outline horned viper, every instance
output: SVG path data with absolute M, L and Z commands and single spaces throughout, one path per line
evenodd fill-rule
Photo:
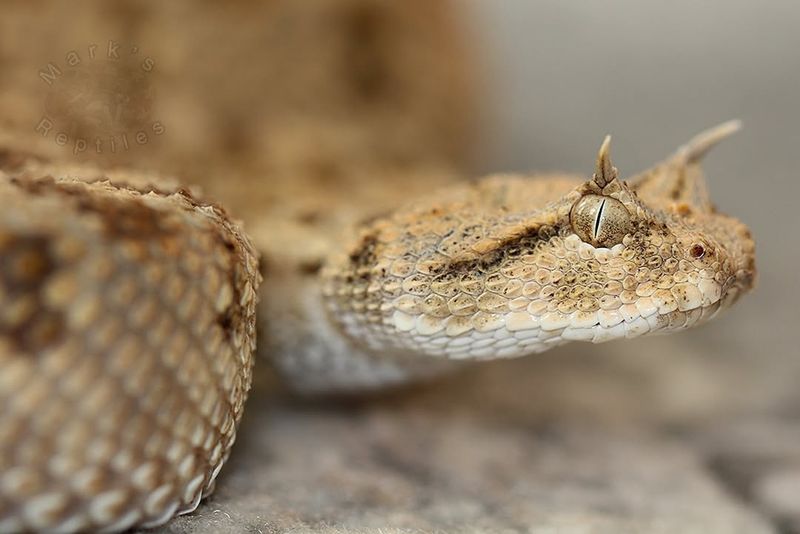
M 323 203 L 291 222 L 287 211 L 273 210 L 248 225 L 252 241 L 224 209 L 184 189 L 142 183 L 123 173 L 93 175 L 22 156 L 0 174 L 0 379 L 0 531 L 32 530 L 77 531 L 155 525 L 194 509 L 209 491 L 230 450 L 251 381 L 259 275 L 256 248 L 264 252 L 260 310 L 261 351 L 296 388 L 318 392 L 378 388 L 436 374 L 473 361 L 527 355 L 574 340 L 595 342 L 682 330 L 707 321 L 754 286 L 754 241 L 744 224 L 717 211 L 709 199 L 700 164 L 704 152 L 738 126 L 729 122 L 698 136 L 654 168 L 624 181 L 611 162 L 609 139 L 603 142 L 591 177 L 495 175 L 470 184 L 433 177 L 393 186 L 419 198 L 381 215 L 378 208 L 401 204 L 382 181 L 372 185 L 382 203 L 352 205 L 340 218 L 334 205 Z M 436 179 L 445 185 L 437 192 L 423 192 Z

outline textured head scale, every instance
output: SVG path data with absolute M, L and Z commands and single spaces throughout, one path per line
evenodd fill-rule
M 584 182 L 562 177 L 497 176 L 440 193 L 436 199 L 415 203 L 365 227 L 350 251 L 325 269 L 325 294 L 330 314 L 349 338 L 385 355 L 414 353 L 454 359 L 508 357 L 541 351 L 569 340 L 601 341 L 683 329 L 702 323 L 752 287 L 755 273 L 753 239 L 741 222 L 717 212 L 709 201 L 699 160 L 708 149 L 739 126 L 728 122 L 697 137 L 664 162 L 625 183 L 610 159 L 610 140 L 607 136 L 599 150 L 594 175 Z

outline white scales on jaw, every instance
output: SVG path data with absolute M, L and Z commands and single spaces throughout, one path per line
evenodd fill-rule
M 524 356 L 574 340 L 598 342 L 680 330 L 704 323 L 752 287 L 754 276 L 754 244 L 746 225 L 715 210 L 710 203 L 699 161 L 709 148 L 738 129 L 738 122 L 729 122 L 699 135 L 662 163 L 625 181 L 610 161 L 610 137 L 601 144 L 593 177 L 499 175 L 440 191 L 361 227 L 348 250 L 327 262 L 322 273 L 323 310 L 319 310 L 318 297 L 309 297 L 308 308 L 325 340 L 336 339 L 307 359 L 301 351 L 278 363 L 293 380 L 312 389 L 371 387 L 435 372 L 458 361 Z
M 162 523 L 174 514 L 189 512 L 209 493 L 233 443 L 252 375 L 259 273 L 256 249 L 225 211 L 182 190 L 136 183 L 120 170 L 98 180 L 66 177 L 66 168 L 30 160 L 15 176 L 0 173 L 0 193 L 7 209 L 0 211 L 0 297 L 6 304 L 0 320 L 2 365 L 0 427 L 13 430 L 0 439 L 1 457 L 16 462 L 0 472 L 0 531 L 117 529 Z M 624 182 L 611 164 L 606 141 L 592 178 L 492 176 L 472 184 L 456 184 L 359 227 L 346 247 L 315 226 L 319 240 L 341 248 L 338 254 L 324 258 L 322 269 L 290 269 L 277 261 L 268 273 L 260 312 L 269 354 L 295 387 L 314 391 L 377 388 L 435 374 L 470 361 L 527 355 L 576 339 L 595 342 L 684 329 L 707 320 L 752 287 L 755 270 L 753 241 L 745 225 L 711 207 L 698 158 L 736 126 L 729 123 L 700 136 L 655 168 Z M 288 254 L 310 251 L 309 240 L 279 241 Z M 58 443 L 59 456 L 51 462 L 51 443 Z M 76 169 L 75 176 L 92 177 L 88 170 Z M 39 426 L 36 432 L 27 431 L 28 420 Z

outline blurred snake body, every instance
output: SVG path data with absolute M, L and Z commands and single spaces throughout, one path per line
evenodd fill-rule
M 160 524 L 176 514 L 192 511 L 208 492 L 229 453 L 251 381 L 260 277 L 256 247 L 224 210 L 181 189 L 142 185 L 126 175 L 85 176 L 31 161 L 0 174 L 0 504 L 0 531 L 113 531 Z M 472 361 L 528 355 L 574 340 L 596 342 L 683 330 L 707 321 L 752 287 L 755 275 L 753 238 L 744 224 L 718 212 L 710 202 L 700 166 L 702 154 L 738 126 L 728 122 L 697 137 L 654 168 L 623 182 L 612 164 L 608 140 L 602 145 L 592 177 L 499 175 L 429 193 L 380 217 L 363 210 L 367 221 L 341 231 L 350 238 L 328 243 L 332 252 L 298 270 L 266 267 L 258 319 L 263 353 L 295 388 L 312 392 L 374 389 L 434 375 Z M 258 239 L 271 239 L 267 228 Z

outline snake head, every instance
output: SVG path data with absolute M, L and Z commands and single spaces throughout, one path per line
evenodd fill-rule
M 625 182 L 611 162 L 609 138 L 601 145 L 594 174 L 584 182 L 561 176 L 536 178 L 500 175 L 440 192 L 435 198 L 412 203 L 363 227 L 347 252 L 325 266 L 323 292 L 329 316 L 354 343 L 386 355 L 412 353 L 456 359 L 511 357 L 542 351 L 570 340 L 598 342 L 685 329 L 708 320 L 752 287 L 755 275 L 753 238 L 742 223 L 716 211 L 709 201 L 699 159 L 713 144 L 736 129 L 731 122 L 698 136 L 665 162 Z
M 710 201 L 700 162 L 701 158 L 712 146 L 738 129 L 738 122 L 729 122 L 700 134 L 664 162 L 627 182 L 621 181 L 611 162 L 609 151 L 610 137 L 606 138 L 598 154 L 596 170 L 592 178 L 569 194 L 571 234 L 565 236 L 565 247 L 584 249 L 587 260 L 581 267 L 595 273 L 594 279 L 603 287 L 599 302 L 598 322 L 593 341 L 684 329 L 704 322 L 735 302 L 739 296 L 753 287 L 755 276 L 755 244 L 749 229 L 738 220 L 718 212 Z

